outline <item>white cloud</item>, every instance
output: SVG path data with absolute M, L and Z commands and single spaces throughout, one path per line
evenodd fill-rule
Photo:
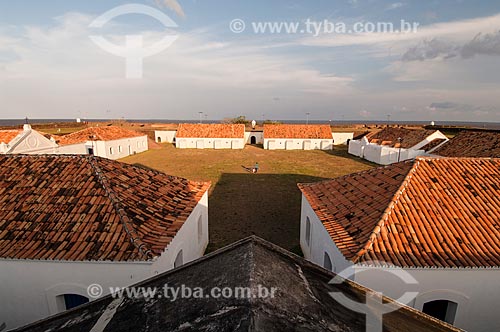
M 73 13 L 57 19 L 55 26 L 49 28 L 37 26 L 19 28 L 18 37 L 8 39 L 9 46 L 20 58 L 7 60 L 0 58 L 0 70 L 4 84 L 0 83 L 0 98 L 3 104 L 0 116 L 13 117 L 19 114 L 35 117 L 74 117 L 81 111 L 84 117 L 102 117 L 189 118 L 200 110 L 219 118 L 247 112 L 259 113 L 268 108 L 279 110 L 312 107 L 328 104 L 333 96 L 351 91 L 352 78 L 324 74 L 306 65 L 299 59 L 285 55 L 274 55 L 252 44 L 221 42 L 207 34 L 181 34 L 176 42 L 160 54 L 144 59 L 144 80 L 125 80 L 125 60 L 107 53 L 92 43 L 88 37 L 91 32 L 87 27 L 93 17 Z M 144 44 L 148 45 L 162 39 L 162 32 L 143 31 Z M 124 43 L 123 36 L 106 36 L 111 42 L 117 44 Z M 277 95 L 282 98 L 278 104 L 271 99 Z M 7 40 L 0 32 L 0 40 Z M 272 113 L 269 109 L 266 114 Z
M 432 24 L 418 27 L 417 33 L 385 33 L 337 34 L 323 35 L 316 37 L 308 37 L 300 40 L 299 43 L 303 45 L 325 47 L 331 47 L 361 45 L 379 46 L 384 47 L 389 44 L 394 45 L 399 45 L 399 49 L 403 49 L 414 43 L 424 39 L 432 39 L 438 37 L 455 42 L 464 42 L 470 40 L 479 33 L 491 33 L 496 31 L 500 25 L 500 13 L 492 16 L 456 21 Z M 395 26 L 395 29 L 399 27 Z

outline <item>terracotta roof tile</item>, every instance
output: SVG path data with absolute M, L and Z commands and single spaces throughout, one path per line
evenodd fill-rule
M 82 143 L 92 140 L 95 141 L 106 141 L 117 140 L 123 138 L 127 138 L 144 136 L 147 134 L 140 133 L 135 131 L 129 130 L 114 126 L 107 126 L 103 127 L 91 127 L 72 133 L 62 136 L 54 136 L 59 145 L 68 145 Z
M 386 143 L 383 145 L 395 146 L 398 142 L 398 138 L 402 138 L 401 147 L 406 149 L 414 146 L 423 141 L 432 134 L 436 132 L 435 130 L 428 130 L 412 129 L 396 127 L 387 127 L 379 131 L 370 133 L 366 137 L 371 143 L 375 143 L 379 144 L 384 141 Z
M 265 139 L 270 139 L 274 138 L 281 139 L 332 139 L 332 133 L 331 129 L 329 125 L 300 125 L 278 124 L 265 124 L 263 134 Z
M 179 124 L 176 135 L 177 138 L 239 138 L 243 139 L 245 134 L 245 124 Z
M 445 144 L 432 152 L 435 154 L 447 157 L 485 157 L 500 158 L 500 132 L 493 132 L 463 131 L 451 139 Z
M 500 159 L 419 158 L 414 161 L 408 161 L 313 184 L 300 184 L 299 187 L 330 235 L 345 257 L 355 262 L 379 260 L 405 267 L 500 267 Z
M 22 130 L 0 130 L 0 143 L 3 143 L 7 144 L 11 142 L 14 138 L 22 132 Z
M 162 253 L 208 188 L 210 183 L 198 183 L 106 159 L 90 156 L 9 155 L 0 157 L 0 258 L 76 260 L 80 261 L 95 260 L 117 261 L 147 260 Z

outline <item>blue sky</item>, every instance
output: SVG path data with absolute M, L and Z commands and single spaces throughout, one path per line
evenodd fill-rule
M 134 2 L 158 9 L 176 22 L 178 27 L 167 32 L 161 23 L 149 16 L 134 14 L 118 16 L 101 29 L 89 28 L 91 22 L 106 11 L 131 2 L 122 1 L 0 0 L 0 118 L 70 118 L 79 117 L 90 118 L 197 119 L 201 111 L 213 120 L 242 115 L 257 119 L 303 119 L 308 111 L 313 120 L 384 120 L 389 113 L 393 120 L 447 121 L 500 121 L 500 3 L 496 1 L 449 0 L 445 1 L 389 1 L 367 0 L 323 1 L 146 0 Z M 89 35 L 100 34 L 115 45 L 124 45 L 126 34 L 143 35 L 145 48 L 162 39 L 166 33 L 174 33 L 178 36 L 173 44 L 157 54 L 143 58 L 143 79 L 126 79 L 125 74 L 125 58 L 109 54 L 90 40 Z M 307 21 L 323 25 L 325 21 L 350 27 L 357 23 L 391 22 L 398 28 L 401 20 L 419 24 L 416 33 L 328 33 L 323 30 L 318 34 L 304 32 Z M 299 33 L 255 33 L 252 24 L 267 22 L 278 24 L 298 24 Z M 247 28 L 241 33 L 233 33 L 229 24 L 235 19 L 243 19 Z

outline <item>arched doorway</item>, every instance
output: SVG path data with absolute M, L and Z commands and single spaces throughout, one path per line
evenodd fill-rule
M 251 136 L 251 140 L 250 138 L 251 142 L 249 143 L 253 144 L 256 144 L 256 137 L 255 136 Z

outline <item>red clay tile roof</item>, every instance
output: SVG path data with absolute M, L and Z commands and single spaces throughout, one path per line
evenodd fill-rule
M 0 143 L 2 143 L 2 142 L 6 144 L 10 143 L 16 136 L 22 132 L 22 130 L 0 130 Z
M 107 126 L 103 127 L 91 127 L 72 133 L 62 136 L 55 137 L 60 145 L 68 145 L 82 143 L 92 140 L 95 141 L 108 141 L 134 137 L 146 136 L 146 134 L 133 131 L 114 126 Z
M 419 158 L 404 162 L 313 184 L 299 184 L 299 187 L 339 249 L 346 258 L 354 262 L 384 261 L 401 267 L 500 267 L 500 159 Z
M 238 138 L 243 139 L 245 134 L 245 124 L 179 124 L 176 135 L 177 138 Z
M 431 153 L 447 157 L 485 157 L 500 158 L 500 132 L 494 132 L 462 131 L 442 146 Z
M 332 133 L 331 129 L 329 125 L 299 125 L 277 124 L 265 124 L 264 127 L 264 139 L 269 139 L 332 139 Z
M 198 183 L 110 160 L 93 156 L 33 155 L 0 155 L 0 258 L 85 261 L 124 261 L 147 260 L 162 253 L 169 244 L 209 187 L 210 183 Z
M 402 148 L 410 148 L 416 145 L 424 140 L 429 136 L 436 132 L 435 130 L 428 130 L 412 129 L 396 127 L 387 127 L 379 131 L 371 133 L 366 136 L 368 140 L 372 143 L 380 144 L 381 142 L 385 142 L 384 146 L 385 145 L 392 146 L 396 146 L 398 143 L 398 138 L 402 138 L 401 145 Z

